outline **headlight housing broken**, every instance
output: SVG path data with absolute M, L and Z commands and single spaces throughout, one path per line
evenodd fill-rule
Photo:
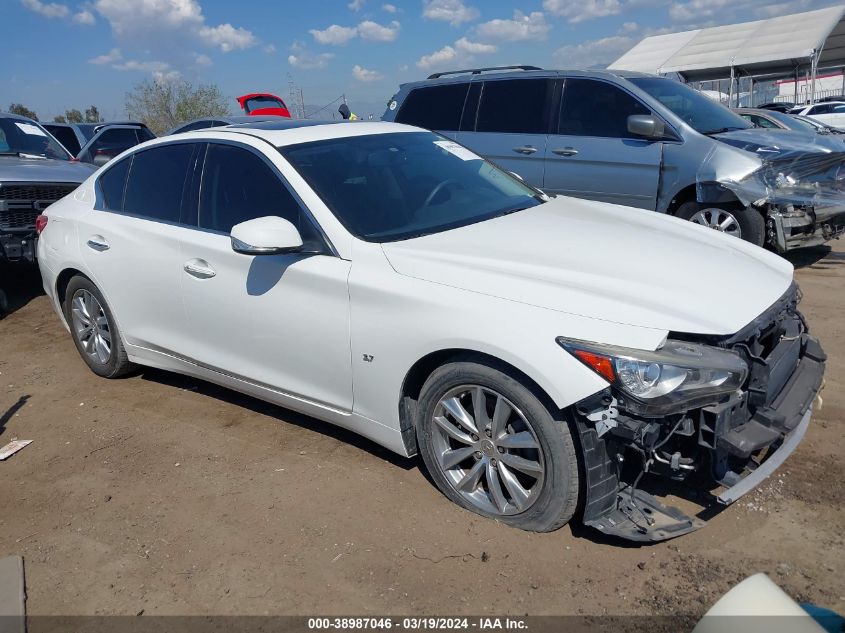
M 611 383 L 621 397 L 619 405 L 634 414 L 658 416 L 681 413 L 689 409 L 714 403 L 741 388 L 748 374 L 747 364 L 737 353 L 710 346 L 669 339 L 656 351 L 639 350 L 560 337 L 556 340 L 566 351 Z

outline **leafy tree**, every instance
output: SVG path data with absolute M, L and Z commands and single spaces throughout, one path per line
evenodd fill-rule
M 53 122 L 58 123 L 67 123 L 66 119 L 64 115 L 56 115 L 53 120 Z
M 216 84 L 199 85 L 195 87 L 189 82 L 184 80 L 154 80 L 148 79 L 136 85 L 126 96 L 125 108 L 130 119 L 144 122 L 155 134 L 160 135 L 181 122 L 202 117 L 227 116 L 230 112 L 228 102 Z
M 97 107 L 95 105 L 91 105 L 90 107 L 85 110 L 85 123 L 97 123 L 103 120 L 99 112 Z
M 11 103 L 9 107 L 9 111 L 10 113 L 28 117 L 38 122 L 37 114 L 22 104 L 18 103 Z
M 83 123 L 83 116 L 81 112 L 77 109 L 66 110 L 65 115 L 66 121 L 69 123 Z

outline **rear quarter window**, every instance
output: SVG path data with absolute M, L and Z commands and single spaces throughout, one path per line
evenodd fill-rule
M 100 192 L 102 199 L 100 207 L 104 210 L 117 211 L 123 211 L 123 201 L 126 182 L 132 157 L 130 156 L 112 165 L 100 176 L 98 181 Z
M 394 121 L 433 130 L 446 131 L 458 131 L 469 85 L 467 81 L 413 89 L 406 97 Z

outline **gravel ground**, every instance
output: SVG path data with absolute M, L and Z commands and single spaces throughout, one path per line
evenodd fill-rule
M 845 612 L 843 525 L 843 414 L 845 410 L 845 243 L 811 250 L 792 257 L 804 293 L 803 310 L 829 356 L 824 403 L 797 452 L 763 486 L 713 518 L 704 529 L 672 541 L 642 547 L 609 540 L 576 525 L 550 534 L 527 534 L 469 514 L 448 502 L 423 475 L 418 459 L 405 460 L 345 431 L 206 383 L 153 370 L 110 382 L 88 372 L 33 277 L 18 271 L 1 272 L 14 311 L 0 323 L 0 445 L 16 437 L 35 442 L 0 465 L 0 554 L 25 556 L 29 614 L 515 614 L 680 614 L 696 617 L 740 579 L 760 570 L 768 573 L 793 597 Z

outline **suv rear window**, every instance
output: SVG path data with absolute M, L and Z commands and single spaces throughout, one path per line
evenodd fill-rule
M 469 83 L 453 83 L 413 89 L 406 98 L 395 118 L 395 122 L 407 124 L 438 131 L 459 131 L 460 122 Z

